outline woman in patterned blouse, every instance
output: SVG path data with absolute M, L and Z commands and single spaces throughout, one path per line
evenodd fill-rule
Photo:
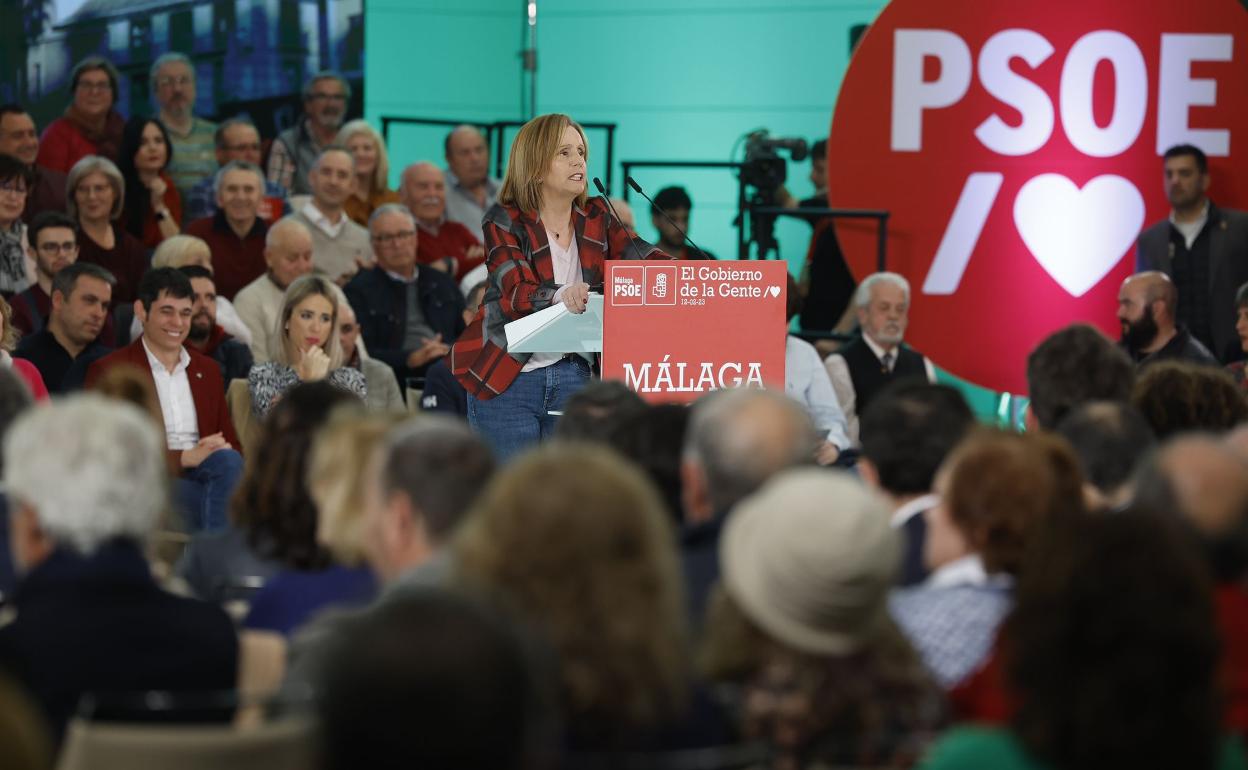
M 344 365 L 340 341 L 335 332 L 341 293 L 331 282 L 319 275 L 307 275 L 293 282 L 286 291 L 278 329 L 280 342 L 275 360 L 253 366 L 247 379 L 254 413 L 263 418 L 286 390 L 301 382 L 324 380 L 363 399 L 367 396 L 365 379 L 359 370 Z

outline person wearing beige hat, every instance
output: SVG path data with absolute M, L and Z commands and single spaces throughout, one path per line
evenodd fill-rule
M 723 576 L 710 602 L 702 660 L 709 677 L 741 687 L 741 730 L 747 739 L 770 741 L 777 753 L 776 767 L 807 767 L 813 764 L 909 766 L 944 722 L 943 699 L 918 657 L 888 615 L 887 599 L 901 556 L 899 535 L 890 527 L 888 503 L 846 472 L 804 467 L 783 472 L 737 506 L 728 519 L 719 545 Z

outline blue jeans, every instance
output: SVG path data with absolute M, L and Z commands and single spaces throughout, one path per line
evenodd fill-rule
M 227 512 L 229 500 L 242 475 L 243 461 L 240 454 L 230 447 L 212 452 L 198 467 L 183 470 L 183 474 L 177 481 L 177 493 L 178 501 L 186 519 L 187 527 L 190 532 L 223 530 L 228 523 Z
M 574 359 L 565 359 L 543 368 L 520 373 L 504 392 L 488 400 L 480 400 L 468 394 L 468 422 L 490 445 L 499 464 L 553 434 L 560 415 L 550 415 L 551 411 L 562 412 L 567 399 L 579 391 L 589 382 L 591 375 L 589 363 L 578 357 Z

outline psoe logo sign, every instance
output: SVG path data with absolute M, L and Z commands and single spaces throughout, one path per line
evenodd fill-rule
M 892 0 L 866 34 L 852 60 L 837 101 L 829 142 L 829 199 L 834 207 L 890 209 L 888 265 L 909 278 L 913 290 L 907 339 L 953 373 L 992 388 L 1025 393 L 1025 356 L 1045 335 L 1073 321 L 1089 321 L 1117 338 L 1116 299 L 1119 283 L 1133 269 L 1135 238 L 1144 227 L 1168 215 L 1160 154 L 1177 143 L 1199 145 L 1210 156 L 1211 196 L 1219 205 L 1243 209 L 1248 196 L 1242 145 L 1248 134 L 1248 13 L 1237 0 L 1179 3 L 1166 0 L 1058 0 L 1007 2 L 996 0 Z M 836 226 L 852 270 L 859 279 L 874 269 L 874 226 L 846 220 Z
M 611 304 L 615 305 L 632 306 L 644 305 L 643 290 L 645 279 L 644 267 L 639 266 L 633 267 L 617 267 L 611 278 L 610 289 Z

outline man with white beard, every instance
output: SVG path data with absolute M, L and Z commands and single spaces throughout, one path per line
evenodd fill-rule
M 933 384 L 936 380 L 934 367 L 926 356 L 903 344 L 904 333 L 907 325 L 910 294 L 909 282 L 902 276 L 888 271 L 867 276 L 858 286 L 854 298 L 857 316 L 862 335 L 825 359 L 825 364 L 848 424 L 849 438 L 857 444 L 859 440 L 859 416 L 878 392 L 897 379 L 922 378 Z

